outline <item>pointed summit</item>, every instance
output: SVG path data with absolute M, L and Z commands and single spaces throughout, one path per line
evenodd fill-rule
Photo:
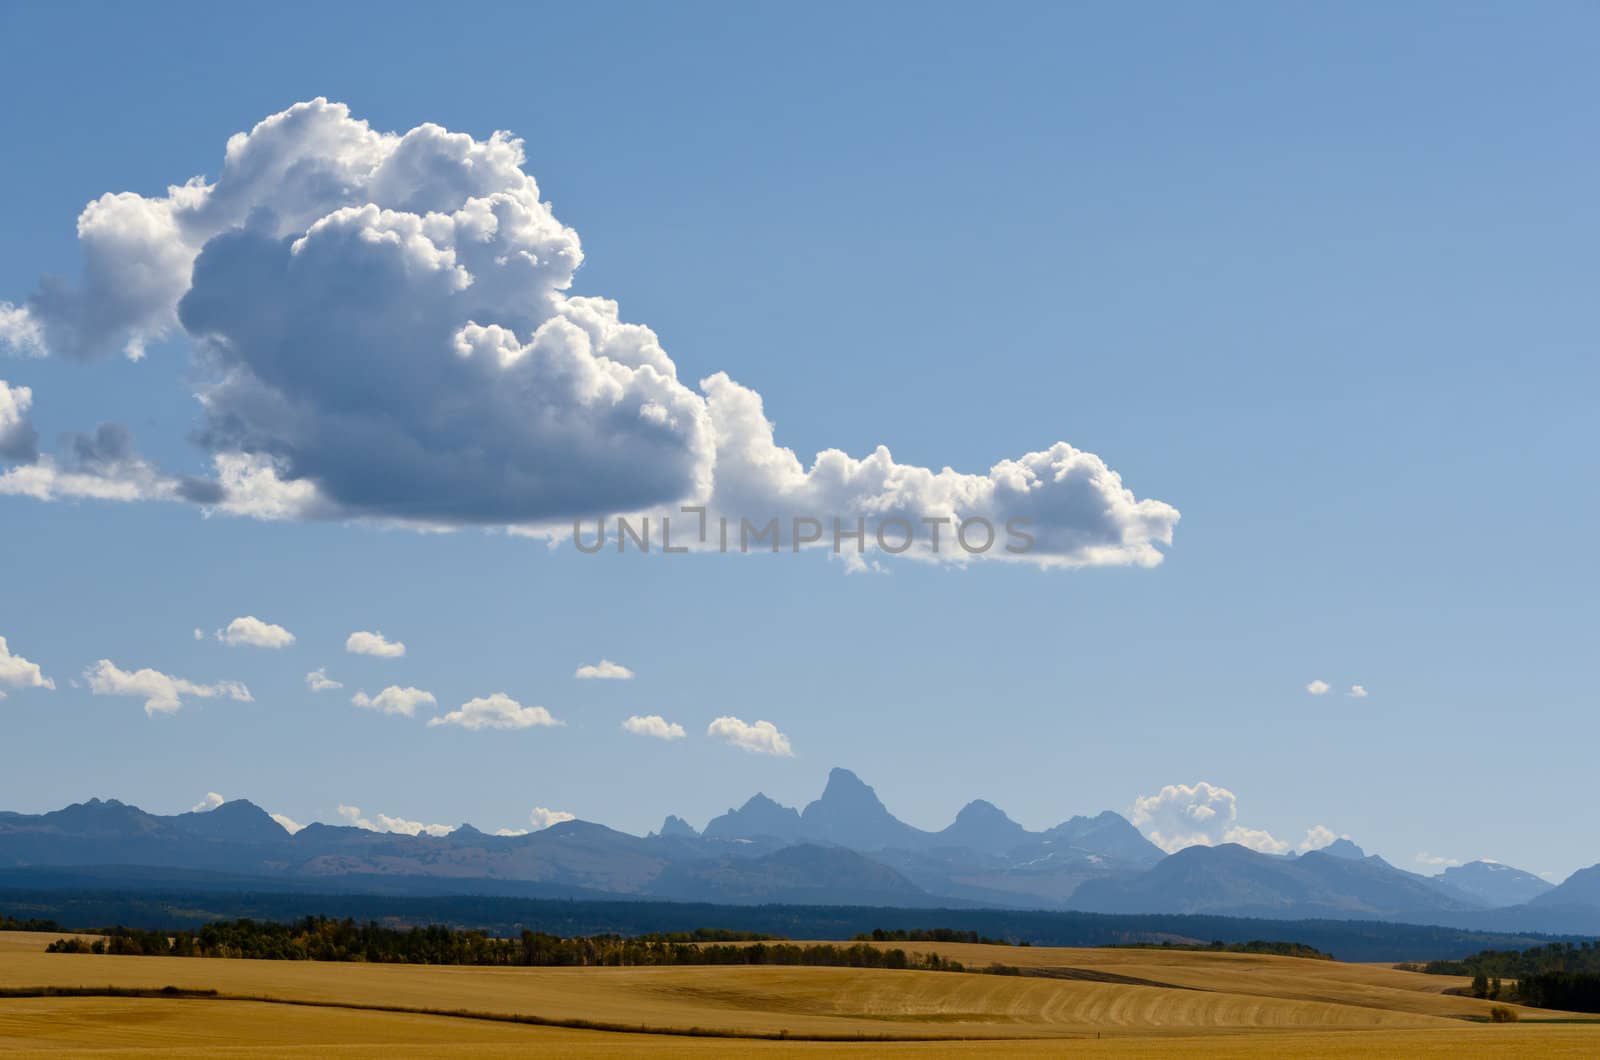
M 929 835 L 894 818 L 872 789 L 851 771 L 836 767 L 830 771 L 826 787 L 820 798 L 807 806 L 801 815 L 802 832 L 806 838 L 836 844 L 858 850 L 871 850 L 887 848 L 913 849 L 926 845 Z
M 1366 853 L 1363 849 L 1348 838 L 1339 838 L 1327 846 L 1320 848 L 1320 852 L 1336 857 L 1355 860 L 1361 860 L 1367 857 Z

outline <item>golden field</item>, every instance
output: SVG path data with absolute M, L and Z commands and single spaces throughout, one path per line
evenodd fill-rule
M 1193 1056 L 1600 1056 L 1600 1023 L 1479 1024 L 1490 1003 L 1442 993 L 1464 982 L 1374 966 L 1264 956 L 1172 951 L 992 947 L 955 944 L 899 944 L 909 950 L 932 950 L 976 968 L 995 962 L 1038 969 L 1060 978 L 833 968 L 735 967 L 597 968 L 493 968 L 346 964 L 44 954 L 50 934 L 0 933 L 0 988 L 91 987 L 214 989 L 230 1000 L 105 997 L 0 998 L 0 1053 L 114 1056 L 509 1056 L 535 1050 L 554 1056 L 814 1054 L 1016 1055 Z M 646 1033 L 534 1025 L 393 1010 L 445 1011 L 635 1028 Z M 1524 1020 L 1549 1020 L 1562 1014 L 1521 1008 Z M 782 1034 L 823 1041 L 774 1041 L 747 1036 Z

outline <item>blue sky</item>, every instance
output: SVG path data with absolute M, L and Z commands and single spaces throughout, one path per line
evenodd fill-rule
M 336 820 L 340 804 L 418 821 L 518 828 L 539 805 L 642 833 L 672 811 L 697 824 L 760 789 L 789 804 L 815 797 L 831 765 L 852 767 L 911 823 L 940 828 L 968 798 L 986 797 L 1032 828 L 1206 780 L 1237 795 L 1238 824 L 1294 845 L 1315 824 L 1349 835 L 1403 867 L 1486 856 L 1559 876 L 1600 859 L 1588 779 L 1600 723 L 1594 690 L 1596 266 L 1595 12 L 1582 5 L 1128 11 L 1021 4 L 992 11 L 688 6 L 313 9 L 291 5 L 268 21 L 212 6 L 169 7 L 161 18 L 95 6 L 10 4 L 0 15 L 6 107 L 0 300 L 22 306 L 43 274 L 79 276 L 78 212 L 107 191 L 155 196 L 197 174 L 216 180 L 228 137 L 297 102 L 324 95 L 386 133 L 433 122 L 482 141 L 501 128 L 524 139 L 527 171 L 584 248 L 572 293 L 617 299 L 622 319 L 652 327 L 686 382 L 722 371 L 760 394 L 779 441 L 806 461 L 823 448 L 974 474 L 1061 440 L 1102 458 L 1132 491 L 1183 513 L 1158 567 L 883 562 L 888 574 L 850 575 L 823 555 L 594 557 L 493 531 L 423 533 L 341 518 L 265 521 L 185 505 L 0 497 L 0 634 L 58 687 L 5 686 L 0 806 L 34 812 L 98 793 L 171 813 L 216 790 L 301 820 Z M 178 329 L 143 358 L 0 355 L 0 379 L 29 390 L 41 450 L 108 420 L 127 425 L 144 456 L 171 474 L 206 474 L 193 339 Z M 190 699 L 172 715 L 147 716 L 136 698 L 92 695 L 82 673 L 102 658 L 199 682 L 244 681 L 254 700 Z M 473 732 L 424 720 L 500 691 L 566 725 Z M 792 742 L 793 757 L 752 754 L 705 736 L 722 715 L 771 720 Z M 276 651 L 193 639 L 248 614 L 290 629 L 296 643 Z M 348 697 L 392 685 L 430 690 L 439 704 L 408 719 L 354 707 Z M 398 660 L 347 654 L 351 631 L 377 630 L 408 645 Z M 679 742 L 623 734 L 623 718 L 657 714 L 687 729 Z M 630 681 L 578 681 L 574 669 L 605 657 L 632 669 Z M 320 666 L 345 688 L 313 694 L 303 675 Z

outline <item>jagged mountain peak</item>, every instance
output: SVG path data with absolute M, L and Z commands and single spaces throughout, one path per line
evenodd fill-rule
M 701 834 L 684 819 L 675 815 L 667 815 L 657 834 L 663 838 L 671 837 L 694 838 Z
M 871 850 L 893 847 L 910 849 L 923 845 L 930 835 L 900 821 L 889 812 L 872 788 L 849 770 L 836 767 L 830 771 L 827 784 L 821 796 L 801 812 L 802 834 L 806 838 L 861 850 Z
M 863 781 L 852 771 L 839 767 L 835 767 L 830 770 L 824 790 L 817 801 L 824 803 L 838 803 L 843 802 L 864 807 L 869 806 L 887 812 L 874 789 Z

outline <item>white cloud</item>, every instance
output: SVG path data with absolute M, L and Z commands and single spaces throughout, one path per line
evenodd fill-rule
M 502 837 L 516 837 L 528 835 L 530 832 L 543 830 L 557 824 L 577 819 L 574 814 L 535 806 L 530 813 L 530 827 L 523 829 L 500 828 L 492 834 Z
M 203 799 L 192 807 L 190 812 L 208 812 L 222 805 L 226 801 L 222 795 L 216 792 L 207 792 Z
M 8 685 L 14 688 L 42 688 L 53 691 L 56 687 L 53 680 L 44 676 L 40 666 L 19 655 L 12 654 L 5 636 L 0 636 L 0 685 Z
M 881 446 L 862 458 L 824 449 L 808 466 L 776 440 L 759 395 L 719 372 L 688 386 L 650 328 L 624 321 L 615 302 L 568 293 L 583 254 L 577 234 L 557 220 L 524 165 L 522 141 L 500 132 L 483 141 L 425 124 L 402 135 L 376 132 L 341 105 L 318 99 L 273 115 L 229 140 L 216 180 L 193 179 L 158 196 L 106 195 L 87 206 L 78 221 L 83 273 L 78 283 L 46 282 L 22 305 L 0 304 L 0 339 L 24 351 L 88 358 L 118 348 L 137 358 L 148 343 L 180 328 L 201 347 L 202 442 L 212 455 L 216 479 L 124 487 L 124 498 L 188 499 L 215 511 L 269 518 L 355 518 L 430 527 L 502 526 L 563 538 L 579 514 L 671 512 L 686 502 L 735 519 L 862 518 L 870 539 L 879 523 L 951 519 L 1026 520 L 1036 545 L 1026 557 L 994 549 L 983 556 L 1048 566 L 1157 565 L 1180 517 L 1173 506 L 1135 496 L 1101 458 L 1060 441 L 975 474 L 900 464 Z M 38 473 L 10 487 L 42 497 L 80 495 Z M 939 559 L 968 562 L 948 528 Z M 708 292 L 704 312 L 719 313 L 718 293 Z
M 203 480 L 172 478 L 138 454 L 128 428 L 115 422 L 102 423 L 94 432 L 65 435 L 60 456 L 39 454 L 33 440 L 37 435 L 26 421 L 7 429 L 0 423 L 0 441 L 8 452 L 0 452 L 0 459 L 27 460 L 0 475 L 0 495 L 27 496 L 37 500 L 82 499 L 127 502 L 149 500 L 179 500 L 198 490 L 202 495 L 216 490 Z M 18 403 L 14 393 L 11 404 Z
M 1310 682 L 1305 686 L 1308 693 L 1315 696 L 1320 696 L 1325 694 L 1329 691 L 1331 687 L 1327 682 L 1320 679 L 1317 679 Z
M 245 684 L 233 681 L 225 681 L 209 684 L 198 684 L 147 668 L 131 672 L 121 670 L 108 660 L 102 659 L 83 673 L 93 695 L 137 696 L 145 699 L 144 709 L 148 715 L 174 712 L 180 709 L 183 697 L 209 698 L 226 697 L 242 702 L 254 702 Z
M 32 463 L 38 456 L 38 433 L 28 416 L 33 400 L 32 389 L 24 386 L 13 387 L 0 378 L 0 462 Z
M 530 822 L 532 830 L 539 831 L 560 823 L 576 820 L 575 814 L 563 811 L 558 811 L 535 806 L 530 813 Z
M 284 627 L 262 621 L 252 616 L 242 616 L 232 620 L 226 628 L 217 632 L 217 639 L 230 646 L 251 646 L 270 649 L 279 649 L 293 644 L 296 638 Z
M 485 729 L 519 729 L 565 725 L 542 706 L 523 706 L 501 691 L 488 696 L 469 700 L 457 710 L 429 720 L 428 726 L 456 725 L 473 731 Z
M 735 716 L 722 716 L 717 718 L 708 726 L 707 735 L 724 741 L 748 752 L 785 757 L 792 757 L 793 751 L 789 738 L 779 731 L 773 723 L 763 720 L 748 724 Z
M 206 636 L 203 630 L 197 627 L 193 631 L 193 639 L 196 641 L 204 641 Z
M 1459 866 L 1464 863 L 1459 859 L 1433 855 L 1424 851 L 1417 854 L 1414 859 L 1418 863 L 1429 867 L 1444 868 Z
M 1241 827 L 1238 823 L 1237 798 L 1233 791 L 1202 781 L 1194 785 L 1168 785 L 1155 795 L 1143 796 L 1136 800 L 1130 819 L 1151 841 L 1169 853 L 1191 846 L 1236 843 L 1264 853 L 1283 854 L 1290 846 L 1264 830 Z
M 44 356 L 46 352 L 42 330 L 25 307 L 17 307 L 8 302 L 0 301 L 0 346 L 8 347 L 18 354 L 26 356 Z
M 389 658 L 403 657 L 407 648 L 403 643 L 390 641 L 378 632 L 357 631 L 350 634 L 346 642 L 346 651 L 350 653 Z
M 344 805 L 340 805 L 337 812 L 349 825 L 369 831 L 400 834 L 415 836 L 421 834 L 437 837 L 447 835 L 453 830 L 451 826 L 438 824 L 426 824 L 422 822 L 380 814 L 376 815 L 376 821 L 364 817 L 359 807 Z
M 352 703 L 359 707 L 376 710 L 386 714 L 400 715 L 412 717 L 419 706 L 434 706 L 437 702 L 432 693 L 412 687 L 388 686 L 374 697 L 370 697 L 363 691 L 358 691 L 352 698 Z
M 580 666 L 576 671 L 574 676 L 579 679 L 628 680 L 632 679 L 635 675 L 633 671 L 626 667 L 606 659 L 602 659 L 598 664 Z
M 277 813 L 272 813 L 268 815 L 277 823 L 292 835 L 303 829 L 305 825 L 299 823 L 285 815 Z
M 1358 684 L 1354 684 L 1350 688 L 1346 695 L 1353 698 L 1366 698 L 1369 694 L 1366 688 L 1362 685 Z
M 636 715 L 628 718 L 622 723 L 622 729 L 630 734 L 648 736 L 663 740 L 671 741 L 685 738 L 686 733 L 682 725 L 668 722 L 659 715 L 640 716 Z
M 344 687 L 342 683 L 329 677 L 326 672 L 326 668 L 322 667 L 310 672 L 305 675 L 306 684 L 314 692 L 342 689 Z

